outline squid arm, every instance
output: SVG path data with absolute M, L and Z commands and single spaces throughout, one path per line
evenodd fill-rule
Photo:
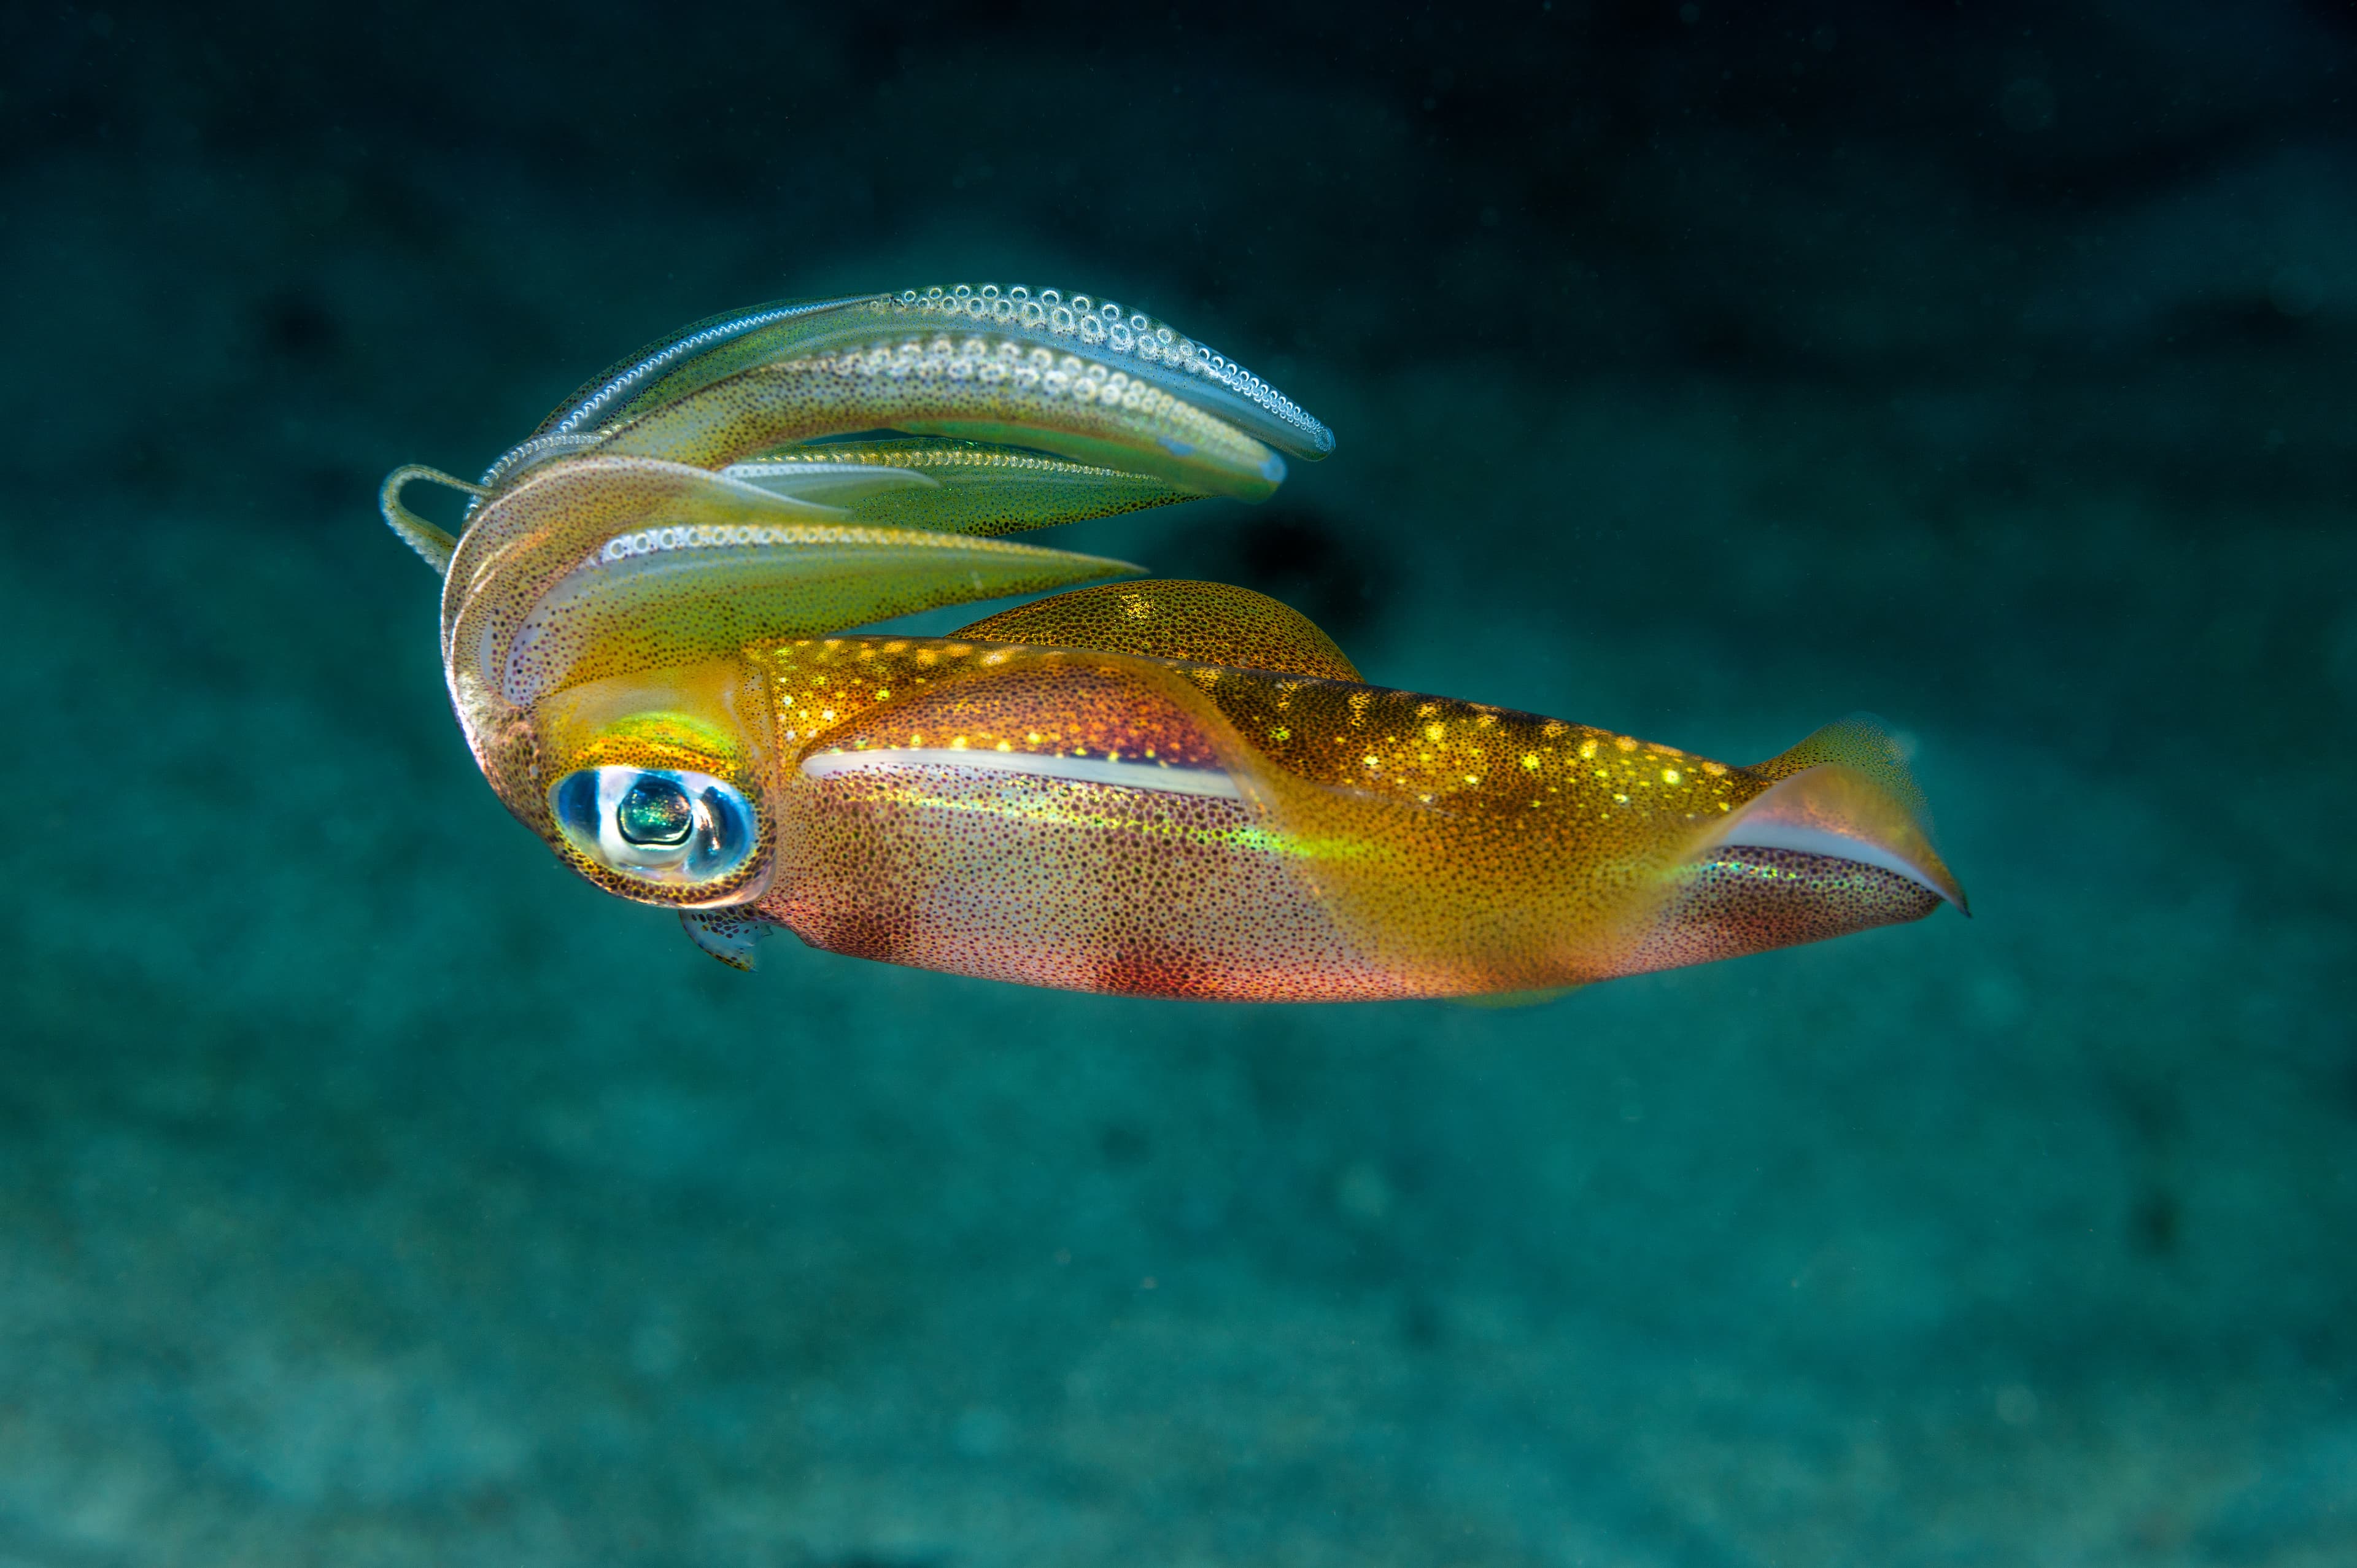
M 989 536 L 1021 532 L 1200 499 L 1200 493 L 1153 477 L 993 443 L 910 436 L 896 440 L 831 442 L 776 450 L 725 467 L 722 473 L 774 493 L 840 506 L 856 521 Z
M 753 306 L 697 321 L 608 369 L 544 419 L 533 437 L 564 436 L 623 424 L 749 369 L 899 339 L 978 337 L 1049 351 L 1052 363 L 1066 355 L 1110 367 L 1160 388 L 1290 454 L 1315 460 L 1333 450 L 1332 432 L 1291 400 L 1240 365 L 1146 315 L 1083 295 L 960 285 Z
M 605 449 L 648 454 L 709 466 L 790 455 L 794 447 L 856 446 L 818 456 L 935 471 L 953 489 L 983 494 L 923 499 L 904 492 L 883 521 L 1006 532 L 1028 510 L 1036 526 L 1215 493 L 1260 499 L 1284 475 L 1278 451 L 1314 459 L 1332 450 L 1332 433 L 1282 393 L 1234 362 L 1145 315 L 1081 295 L 960 286 L 757 307 L 700 321 L 619 363 L 581 389 L 485 475 L 494 489 L 536 465 Z M 931 451 L 916 443 L 847 441 L 886 424 L 909 435 L 944 438 Z M 1063 457 L 1061 470 L 1007 459 Z M 1026 501 L 1050 505 L 1008 508 L 1006 491 Z M 942 446 L 963 449 L 963 465 Z

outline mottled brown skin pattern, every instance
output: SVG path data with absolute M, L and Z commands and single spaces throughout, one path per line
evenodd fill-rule
M 781 860 L 765 911 L 819 948 L 924 968 L 1069 989 L 1191 998 L 1344 1000 L 1405 995 L 1397 979 L 1368 966 L 1318 899 L 1297 863 L 1239 800 L 964 770 L 852 775 L 816 781 L 788 776 L 778 793 Z M 1202 772 L 1222 768 L 1222 737 L 1187 694 L 1140 682 L 1126 661 L 956 640 L 839 639 L 782 644 L 758 658 L 780 713 L 781 757 L 917 746 L 1066 756 Z
M 1628 736 L 1510 710 L 1351 683 L 1273 680 L 1253 671 L 1183 669 L 1265 764 L 1258 776 L 1270 815 L 1304 841 L 1336 849 L 1309 862 L 1318 893 L 1382 968 L 1413 975 L 1427 993 L 1536 990 L 1585 983 L 1623 972 L 1628 947 L 1648 924 L 1668 886 L 1664 876 L 1720 819 L 1767 788 L 1750 773 Z
M 1351 968 L 1349 953 L 1279 857 L 1254 845 L 1252 814 L 1236 800 L 933 768 L 920 773 L 857 773 L 820 780 L 787 777 L 777 795 L 785 847 L 768 911 L 817 946 L 861 957 L 1029 983 L 1157 995 L 1254 995 L 1306 986 L 1321 994 Z M 813 736 L 800 755 L 909 747 L 1126 759 L 1165 769 L 1217 770 L 1219 756 L 1195 716 L 1114 670 L 985 644 L 831 639 L 778 646 L 757 660 L 772 684 L 783 753 Z
M 1047 650 L 945 639 L 799 639 L 755 653 L 779 718 L 776 804 L 791 849 L 763 909 L 818 943 L 929 966 L 1006 975 L 1007 951 L 1035 982 L 1156 992 L 1239 996 L 1275 994 L 1249 965 L 1223 982 L 1211 937 L 1222 929 L 1251 929 L 1254 908 L 1235 896 L 1248 880 L 1260 905 L 1289 911 L 1255 946 L 1278 950 L 1289 987 L 1312 972 L 1341 976 L 1331 994 L 1452 994 L 1561 986 L 1629 972 L 1663 904 L 1678 891 L 1672 873 L 1718 818 L 1768 787 L 1750 773 L 1608 732 L 1499 709 L 1352 683 L 1097 651 Z M 797 765 L 819 752 L 953 747 L 1222 768 L 1236 778 L 1248 810 L 1214 848 L 1255 868 L 1197 878 L 1172 917 L 1148 917 L 1118 895 L 1126 844 L 1166 830 L 1137 816 L 1145 791 L 992 780 L 984 791 L 998 807 L 906 800 L 868 775 L 855 790 L 837 776 L 821 792 L 843 807 L 831 818 Z M 1046 901 L 1026 897 L 1024 921 L 993 923 L 990 879 L 1010 854 L 1059 866 L 1062 924 L 1039 925 Z M 866 914 L 834 900 L 823 918 L 801 887 L 866 887 Z M 926 823 L 896 839 L 886 821 L 897 811 Z M 1010 815 L 1039 824 L 1018 847 Z M 960 810 L 981 826 L 963 832 L 949 817 Z M 1273 897 L 1269 877 L 1297 892 Z
M 785 806 L 778 888 L 763 909 L 817 948 L 901 964 L 1037 985 L 1125 994 L 1233 1000 L 1359 1000 L 1408 995 L 1397 980 L 1368 965 L 1239 801 L 958 770 L 928 770 L 920 785 L 870 773 L 806 783 Z
M 1923 918 L 1938 908 L 1941 898 L 1918 884 L 1878 866 L 1790 850 L 1742 846 L 1725 849 L 1677 874 L 1678 888 L 1665 905 L 1657 926 L 1630 956 L 1626 973 L 1644 972 L 1700 963 L 1835 938 L 1875 927 Z

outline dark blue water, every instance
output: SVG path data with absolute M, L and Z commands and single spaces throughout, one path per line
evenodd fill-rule
M 2301 1564 L 2357 1562 L 2357 918 L 2348 891 L 2356 682 L 2357 18 L 2333 4 L 1553 5 L 1478 13 L 1264 8 L 1246 19 L 1006 5 L 665 19 L 649 10 L 21 8 L 0 16 L 0 698 L 10 719 L 0 996 L 0 1561 L 14 1563 L 1275 1564 Z M 375 481 L 399 461 L 476 470 L 597 367 L 683 321 L 757 299 L 962 280 L 1110 292 L 1237 353 L 1333 424 L 1340 449 L 1260 510 L 1215 503 L 1081 526 L 1048 541 L 1275 592 L 1325 623 L 1373 681 L 1555 714 L 1745 761 L 1860 707 L 1903 730 L 1976 912 L 1494 1012 L 1433 1004 L 1248 1009 L 1073 997 L 880 967 L 771 942 L 748 978 L 571 876 L 496 804 L 450 722 L 435 651 L 435 580 L 375 521 Z

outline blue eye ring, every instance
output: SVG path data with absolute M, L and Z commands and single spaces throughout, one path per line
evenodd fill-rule
M 568 844 L 589 862 L 624 882 L 642 885 L 653 894 L 691 893 L 726 881 L 741 871 L 759 843 L 759 819 L 751 803 L 734 785 L 714 776 L 690 770 L 609 765 L 576 770 L 559 780 L 548 794 L 552 815 Z

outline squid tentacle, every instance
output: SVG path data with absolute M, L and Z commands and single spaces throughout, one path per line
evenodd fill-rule
M 380 510 L 390 528 L 440 575 L 447 576 L 457 542 L 457 537 L 412 512 L 402 501 L 403 491 L 411 482 L 425 481 L 458 490 L 470 497 L 470 508 L 490 493 L 484 489 L 424 465 L 412 465 L 396 467 L 383 482 L 380 493 Z

